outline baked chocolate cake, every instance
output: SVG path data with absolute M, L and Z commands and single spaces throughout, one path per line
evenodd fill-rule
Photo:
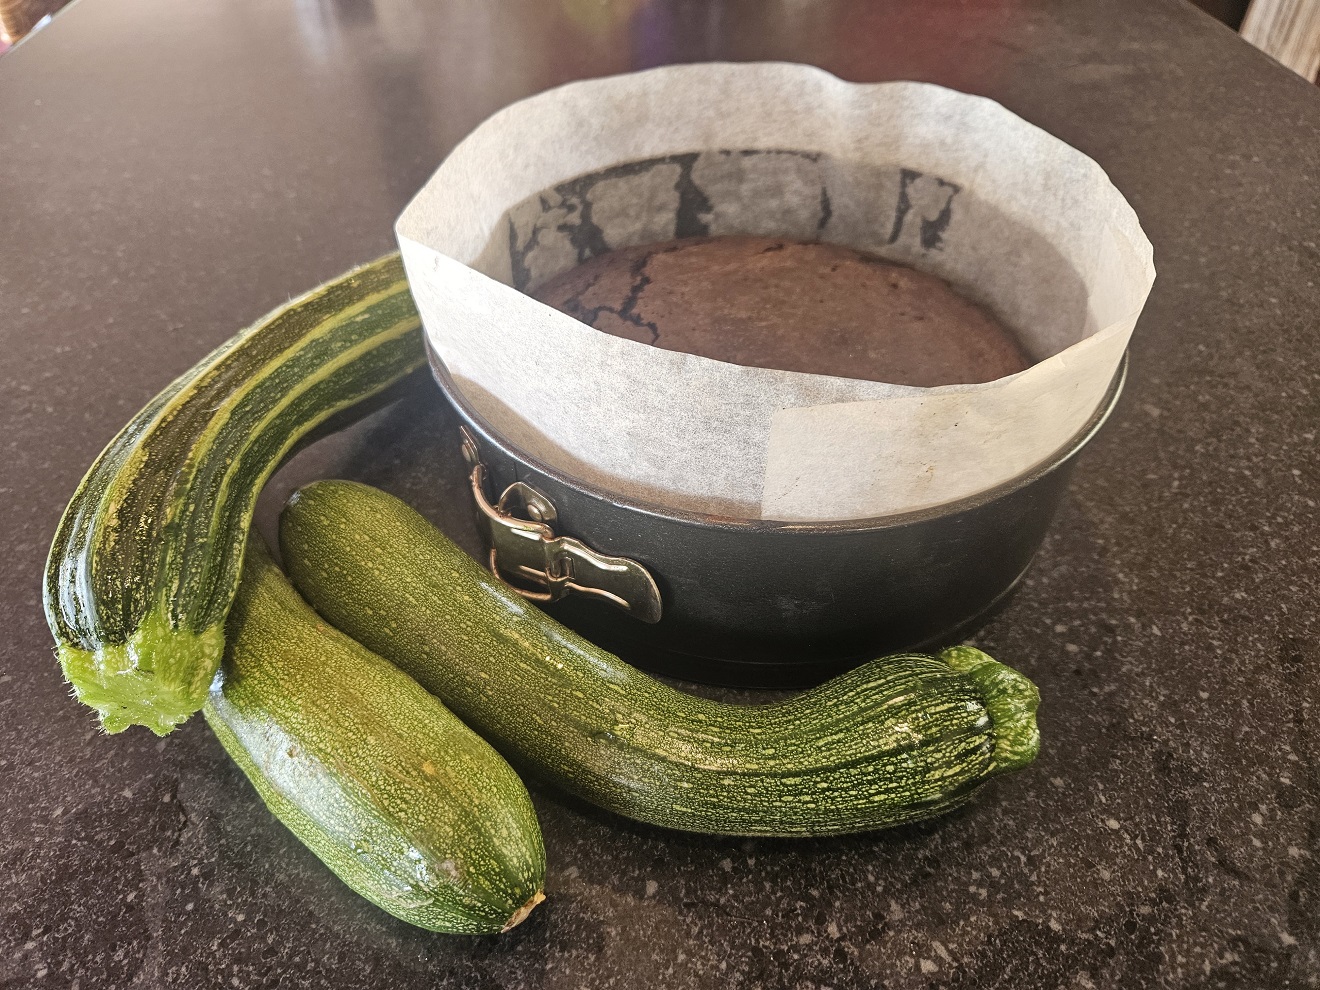
M 758 237 L 698 237 L 622 249 L 598 256 L 543 283 L 531 293 L 535 298 L 604 332 L 661 347 L 742 365 L 920 386 L 986 382 L 1025 370 L 1031 363 L 1012 334 L 986 310 L 962 296 L 937 277 L 842 246 Z

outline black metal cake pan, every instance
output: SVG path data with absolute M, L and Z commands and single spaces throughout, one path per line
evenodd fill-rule
M 566 624 L 604 647 L 653 672 L 699 682 L 782 688 L 812 684 L 881 654 L 948 646 L 967 636 L 1001 604 L 1023 577 L 1062 500 L 1077 456 L 1106 420 L 1119 398 L 1126 375 L 1126 355 L 1088 423 L 1044 462 L 1007 482 L 969 497 L 927 509 L 873 518 L 806 523 L 743 519 L 681 512 L 621 497 L 547 465 L 496 432 L 464 396 L 440 360 L 432 353 L 433 375 L 463 426 L 444 441 L 463 446 L 474 505 L 493 571 Z

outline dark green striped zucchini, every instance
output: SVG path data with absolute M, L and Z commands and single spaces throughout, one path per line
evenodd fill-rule
M 444 932 L 494 933 L 518 924 L 543 897 L 545 859 L 540 830 L 527 792 L 510 766 L 436 699 L 389 663 L 324 624 L 289 584 L 258 540 L 247 550 L 242 582 L 228 620 L 224 663 L 203 712 L 222 744 L 255 786 L 270 810 L 352 889 L 390 913 L 412 924 Z
M 163 735 L 201 707 L 222 655 L 224 621 L 237 587 L 243 550 L 256 498 L 266 479 L 307 433 L 334 415 L 376 395 L 425 361 L 418 319 L 397 253 L 330 282 L 277 310 L 220 347 L 165 389 L 110 442 L 82 481 L 59 524 L 45 571 L 44 605 L 63 671 L 81 701 L 96 709 L 109 733 L 140 723 Z
M 744 835 L 820 835 L 876 829 L 933 816 L 962 804 L 983 779 L 1030 764 L 1038 751 L 1037 691 L 1028 679 L 973 648 L 953 648 L 936 656 L 902 655 L 876 660 L 788 701 L 757 707 L 722 704 L 674 690 L 591 645 L 506 588 L 402 502 L 377 490 L 347 482 L 318 482 L 297 492 L 281 516 L 281 545 L 290 575 L 309 603 L 338 628 L 402 668 L 513 761 L 595 804 L 635 819 L 677 829 Z

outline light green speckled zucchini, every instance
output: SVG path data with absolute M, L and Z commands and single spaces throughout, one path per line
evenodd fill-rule
M 745 835 L 820 835 L 882 828 L 939 814 L 964 803 L 983 779 L 1030 764 L 1038 750 L 1036 689 L 1026 678 L 973 648 L 953 648 L 936 656 L 902 655 L 875 660 L 786 702 L 756 707 L 721 704 L 672 689 L 575 635 L 497 581 L 420 516 L 386 493 L 349 482 L 318 482 L 297 492 L 281 516 L 281 545 L 290 575 L 307 600 L 337 627 L 407 672 L 515 763 L 604 808 L 632 818 L 678 829 Z
M 329 627 L 303 602 L 256 540 L 247 551 L 242 582 L 228 621 L 225 660 L 203 712 L 207 721 L 274 814 L 350 887 L 396 917 L 423 927 L 444 932 L 495 933 L 517 925 L 543 898 L 545 858 L 538 822 L 524 786 L 502 757 L 419 685 L 385 661 Z

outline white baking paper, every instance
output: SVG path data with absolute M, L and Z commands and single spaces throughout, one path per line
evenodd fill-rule
M 940 505 L 1005 482 L 1045 459 L 1085 426 L 1113 376 L 1154 278 L 1150 247 L 1131 208 L 1094 161 L 989 100 L 919 83 L 852 84 L 808 65 L 715 63 L 672 67 L 567 85 L 512 105 L 486 121 L 458 146 L 399 218 L 396 233 L 429 340 L 470 402 L 495 429 L 547 464 L 631 499 L 677 511 L 790 521 L 858 519 Z M 606 335 L 523 294 L 525 290 L 605 250 L 699 234 L 760 234 L 843 243 L 936 274 L 989 308 L 1017 334 L 1036 364 L 1022 373 L 985 384 L 920 388 L 734 365 Z

